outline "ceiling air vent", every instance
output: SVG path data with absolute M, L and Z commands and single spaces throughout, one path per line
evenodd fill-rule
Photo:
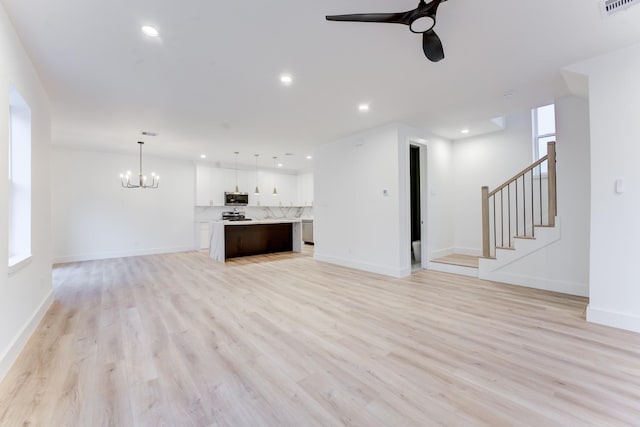
M 602 12 L 605 17 L 627 9 L 632 6 L 640 3 L 640 0 L 602 0 L 600 3 Z

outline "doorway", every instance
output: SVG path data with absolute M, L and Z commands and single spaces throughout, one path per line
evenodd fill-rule
M 422 217 L 421 182 L 421 147 L 416 145 L 410 145 L 410 229 L 411 261 L 412 271 L 422 268 L 422 226 L 423 222 Z

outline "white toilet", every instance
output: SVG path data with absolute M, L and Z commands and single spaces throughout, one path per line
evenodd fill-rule
M 421 262 L 421 241 L 413 241 L 412 244 L 412 249 L 414 260 L 418 262 Z

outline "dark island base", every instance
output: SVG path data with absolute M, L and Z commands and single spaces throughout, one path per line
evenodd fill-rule
M 292 242 L 293 228 L 291 223 L 285 223 L 283 224 L 269 224 L 239 225 L 225 226 L 225 259 L 246 256 L 280 252 L 293 251 Z

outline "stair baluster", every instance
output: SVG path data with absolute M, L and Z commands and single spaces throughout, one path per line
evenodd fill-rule
M 497 248 L 509 249 L 513 247 L 513 238 L 535 238 L 535 227 L 542 226 L 555 226 L 555 218 L 557 214 L 556 175 L 556 160 L 555 141 L 547 143 L 547 155 L 543 157 L 492 191 L 486 186 L 482 186 L 482 250 L 484 258 L 494 258 Z M 543 165 L 547 166 L 547 172 L 546 201 L 543 192 Z M 536 206 L 535 187 L 535 179 L 538 179 L 538 194 Z M 536 224 L 536 207 L 538 207 L 540 215 L 540 222 Z M 500 192 L 500 210 L 498 213 L 496 198 Z M 504 189 L 507 189 L 507 206 L 504 205 Z M 508 239 L 508 246 L 505 246 L 504 234 L 506 231 Z M 511 197 L 511 189 L 512 185 L 514 189 L 514 201 Z M 544 216 L 544 206 L 545 202 L 547 215 L 546 222 Z M 512 224 L 515 228 L 515 236 L 511 234 Z M 498 234 L 497 225 L 501 225 L 500 236 Z M 527 188 L 527 174 L 529 174 L 529 188 Z M 522 221 L 522 234 L 520 230 L 520 221 Z M 530 196 L 530 207 L 527 200 Z M 537 177 L 534 172 L 537 168 Z M 489 220 L 493 216 L 493 221 Z

